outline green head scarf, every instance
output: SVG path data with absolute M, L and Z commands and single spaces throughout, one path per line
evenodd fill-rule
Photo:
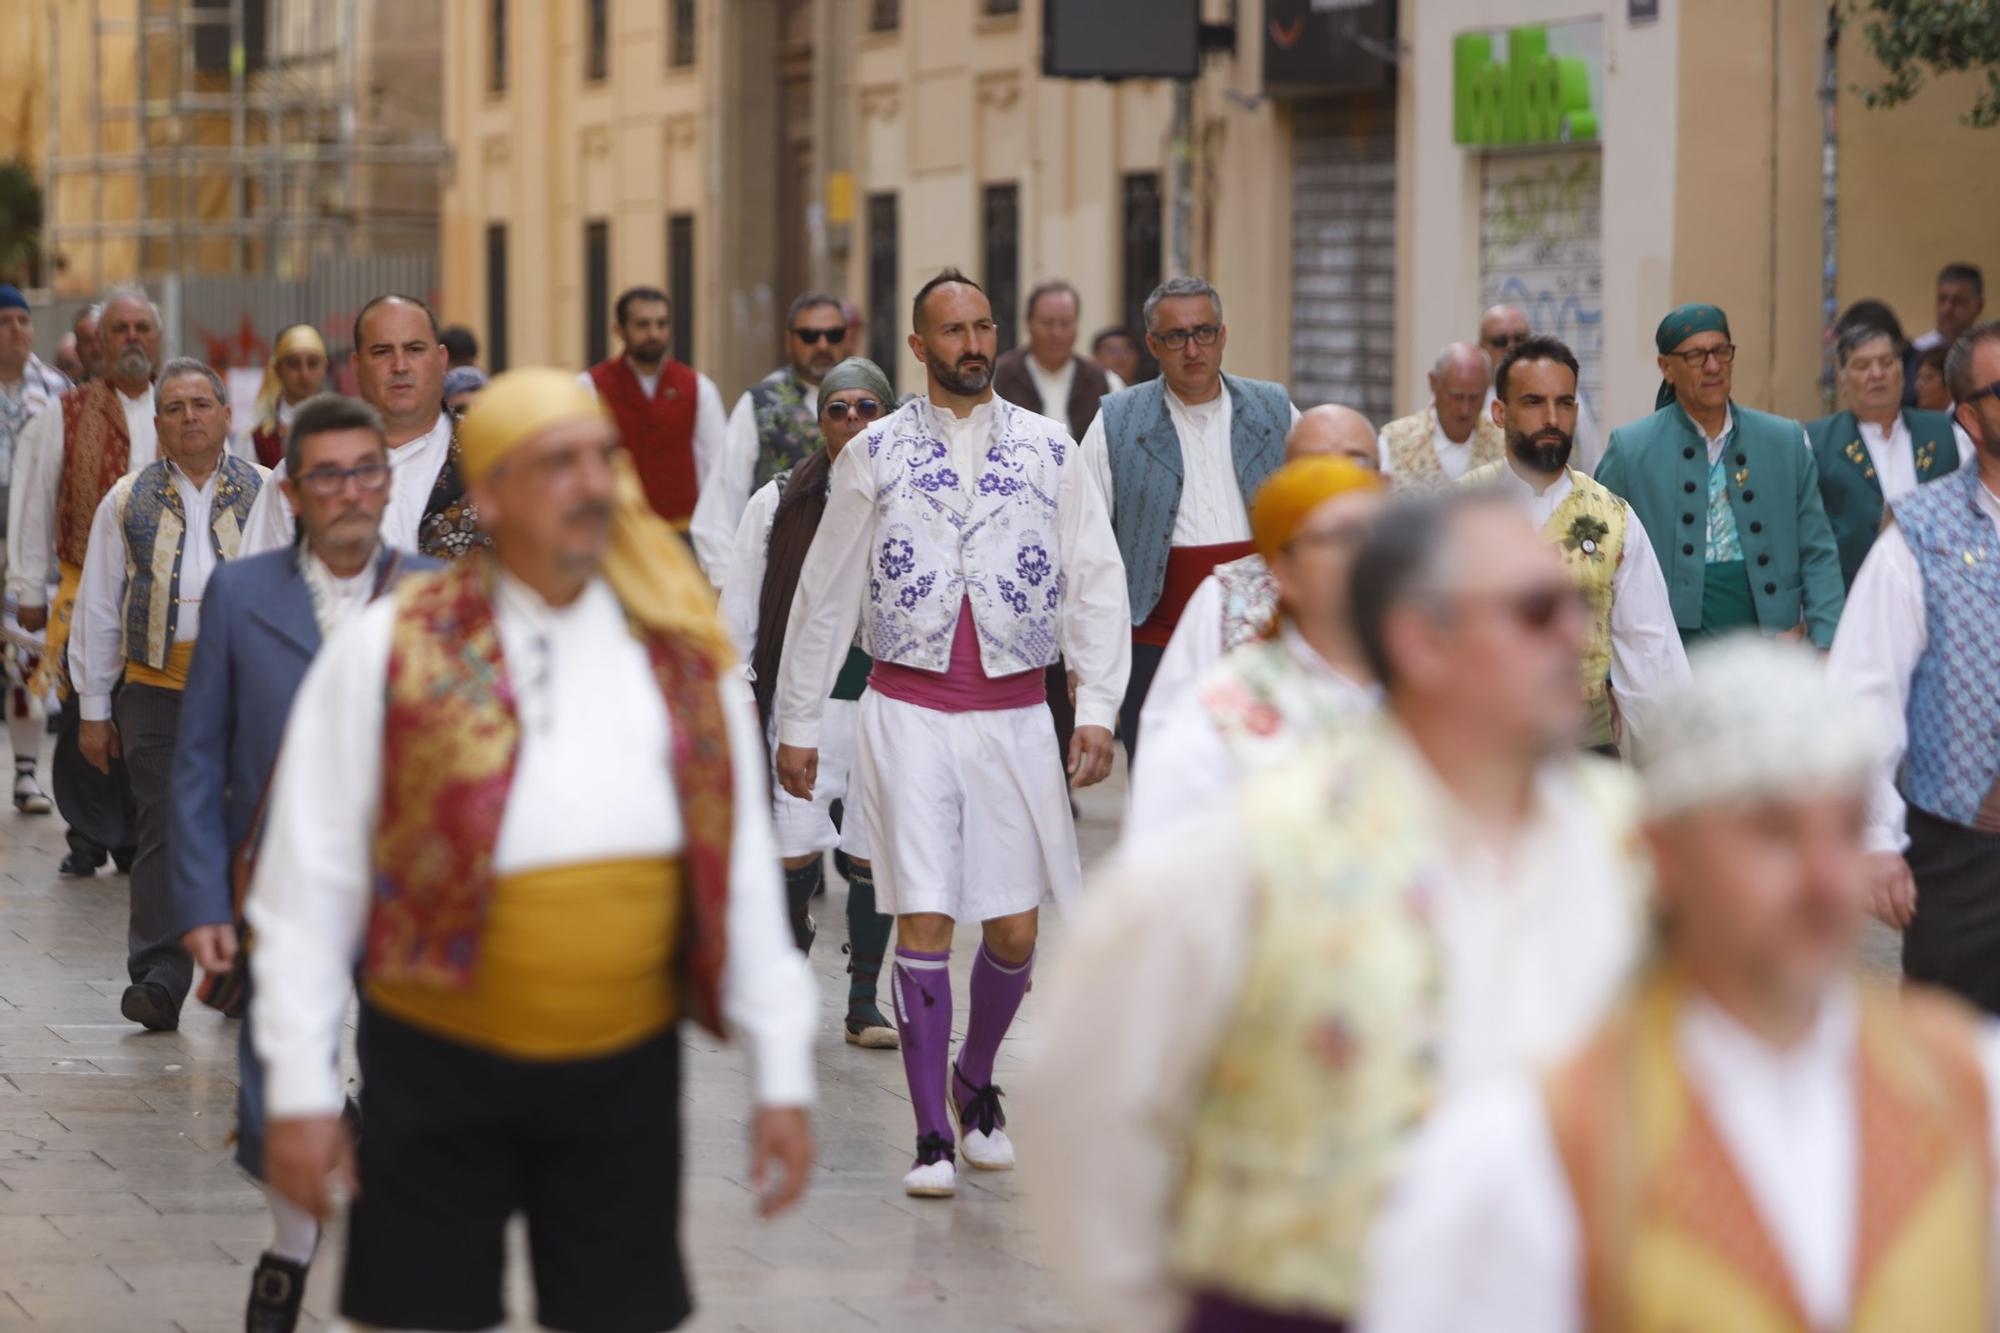
M 1687 303 L 1667 313 L 1656 329 L 1656 349 L 1661 356 L 1670 354 L 1691 336 L 1706 332 L 1720 332 L 1726 337 L 1730 336 L 1726 314 L 1719 306 L 1703 303 Z M 1664 380 L 1656 396 L 1656 411 L 1676 400 L 1671 382 Z
M 846 390 L 861 389 L 873 394 L 886 412 L 895 408 L 896 400 L 894 390 L 884 372 L 870 360 L 858 356 L 845 359 L 826 374 L 819 387 L 819 401 L 824 403 L 835 393 Z

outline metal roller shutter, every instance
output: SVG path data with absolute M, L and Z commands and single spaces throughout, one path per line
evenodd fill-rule
M 1333 402 L 1355 407 L 1379 425 L 1392 417 L 1395 235 L 1395 142 L 1392 120 L 1384 115 L 1301 105 L 1295 114 L 1293 144 L 1294 239 L 1291 391 L 1300 407 Z
M 1480 222 L 1482 307 L 1505 303 L 1523 308 L 1535 332 L 1561 338 L 1576 354 L 1581 366 L 1581 394 L 1595 414 L 1602 391 L 1601 150 L 1595 146 L 1489 154 L 1484 158 Z

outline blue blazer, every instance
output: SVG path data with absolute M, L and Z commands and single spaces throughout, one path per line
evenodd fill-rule
M 171 889 L 178 930 L 232 921 L 230 863 L 233 850 L 248 833 L 269 774 L 275 763 L 293 698 L 321 644 L 321 635 L 294 547 L 218 564 L 204 592 L 200 629 L 183 696 L 170 788 L 168 849 Z M 403 552 L 398 575 L 438 567 L 430 558 Z

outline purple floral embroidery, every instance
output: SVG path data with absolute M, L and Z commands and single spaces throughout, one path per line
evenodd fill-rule
M 1019 493 L 1024 487 L 1024 483 L 1017 477 L 1002 477 L 989 473 L 981 476 L 976 487 L 978 494 L 985 495 L 1009 496 Z
M 1038 587 L 1053 572 L 1046 548 L 1038 543 L 1030 543 L 1023 546 L 1017 557 L 1017 571 L 1032 586 Z
M 892 538 L 884 542 L 879 562 L 882 575 L 889 579 L 898 579 L 907 576 L 915 567 L 913 544 L 908 540 Z
M 1060 599 L 1061 588 L 1059 584 L 1052 584 L 1046 591 L 1044 604 L 1045 610 L 1053 612 L 1057 609 Z
M 1011 580 L 1002 577 L 995 579 L 995 584 L 1001 596 L 1013 609 L 1017 615 L 1027 615 L 1029 610 L 1028 595 Z
M 944 467 L 933 473 L 916 475 L 912 480 L 917 488 L 928 493 L 935 493 L 942 490 L 959 488 L 960 480 L 954 469 Z
M 936 574 L 927 572 L 912 584 L 905 585 L 898 594 L 898 603 L 904 610 L 913 610 L 919 600 L 928 595 L 934 585 Z
M 870 601 L 879 605 L 882 599 L 882 584 L 880 579 L 870 578 Z

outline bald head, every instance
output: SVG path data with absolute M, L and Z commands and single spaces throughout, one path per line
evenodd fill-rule
M 1331 456 L 1347 459 L 1371 470 L 1379 470 L 1379 456 L 1375 429 L 1363 414 L 1347 406 L 1330 404 L 1314 407 L 1303 413 L 1285 440 L 1285 460 L 1289 462 L 1308 456 Z
M 1500 304 L 1489 307 L 1483 314 L 1480 323 L 1480 348 L 1489 363 L 1489 376 L 1509 349 L 1532 334 L 1532 327 L 1526 313 L 1516 306 Z
M 1441 349 L 1429 377 L 1433 406 L 1440 426 L 1447 438 L 1456 444 L 1463 444 L 1471 436 L 1484 409 L 1486 392 L 1494 371 L 1479 348 L 1463 342 L 1452 342 Z

